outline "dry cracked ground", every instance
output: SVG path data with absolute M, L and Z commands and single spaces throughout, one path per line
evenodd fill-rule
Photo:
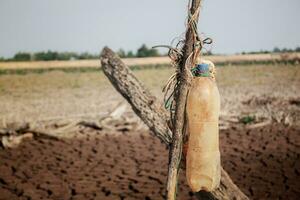
M 141 131 L 133 132 L 126 130 L 112 132 L 103 130 L 96 130 L 89 128 L 81 128 L 77 134 L 85 136 L 66 140 L 55 140 L 39 138 L 26 141 L 16 149 L 6 149 L 0 151 L 0 199 L 109 199 L 164 199 L 167 168 L 168 153 L 165 145 L 147 131 Z M 299 182 L 300 172 L 299 128 L 289 127 L 279 124 L 271 124 L 261 128 L 249 129 L 242 126 L 232 127 L 220 133 L 222 159 L 222 164 L 237 185 L 252 199 L 297 199 L 300 194 Z M 179 199 L 195 199 L 186 184 L 183 170 L 179 182 Z
M 59 139 L 40 137 L 26 140 L 14 149 L 0 149 L 0 199 L 56 199 L 164 199 L 168 156 L 167 148 L 142 125 L 130 127 L 125 120 L 113 124 L 113 128 L 78 126 L 67 139 Z M 250 199 L 280 199 L 297 200 L 300 196 L 300 130 L 299 126 L 300 108 L 300 100 L 298 92 L 300 84 L 300 66 L 232 66 L 218 69 L 218 82 L 222 99 L 222 129 L 220 133 L 222 164 L 233 180 Z M 76 119 L 97 118 L 98 113 L 106 113 L 123 100 L 107 82 L 101 73 L 92 72 L 78 73 L 50 72 L 50 73 L 19 75 L 0 75 L 0 125 L 14 122 L 26 121 L 30 122 L 65 119 Z M 161 96 L 160 89 L 171 73 L 172 69 L 164 68 L 135 71 L 137 75 L 156 95 Z M 186 184 L 183 170 L 179 182 L 178 199 L 195 199 Z M 133 115 L 129 107 L 124 117 Z

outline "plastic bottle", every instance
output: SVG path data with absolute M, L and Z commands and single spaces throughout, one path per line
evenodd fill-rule
M 218 187 L 220 182 L 221 172 L 219 142 L 219 127 L 218 125 L 220 109 L 220 96 L 214 77 L 214 66 L 212 62 L 203 60 L 196 66 L 199 68 L 194 71 L 194 75 L 187 99 L 186 109 L 187 119 L 187 131 L 188 137 L 186 159 L 186 175 L 188 184 L 194 193 L 201 190 L 212 191 Z

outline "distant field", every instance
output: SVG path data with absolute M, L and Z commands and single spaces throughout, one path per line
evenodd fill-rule
M 11 70 L 26 69 L 48 69 L 71 68 L 93 68 L 100 67 L 100 60 L 74 60 L 72 61 L 43 61 L 21 62 L 0 62 L 0 70 L 8 70 L 13 69 Z M 237 55 L 232 55 L 228 56 L 224 55 L 208 56 L 204 56 L 205 59 L 208 59 L 218 64 L 239 64 L 246 63 L 244 64 L 257 63 L 265 63 L 272 62 L 296 60 L 300 61 L 300 53 L 290 53 L 286 54 L 259 54 Z M 158 64 L 169 64 L 171 60 L 167 57 L 151 57 L 147 58 L 126 58 L 122 60 L 129 66 L 157 65 Z
M 88 71 L 84 73 L 66 73 L 60 70 L 56 70 L 43 73 L 28 73 L 23 75 L 15 74 L 1 74 L 0 79 L 0 121 L 17 122 L 25 120 L 30 121 L 44 120 L 54 118 L 71 118 L 75 116 L 96 116 L 100 113 L 111 109 L 123 100 L 100 70 Z M 291 97 L 299 97 L 298 92 L 300 85 L 300 65 L 251 65 L 218 67 L 217 72 L 217 81 L 222 97 L 222 112 L 226 114 L 236 113 L 244 110 L 240 107 L 242 102 L 254 96 L 259 96 L 266 97 L 270 96 Z M 174 73 L 174 69 L 169 68 L 147 68 L 133 71 L 137 76 L 157 97 L 162 98 L 163 95 L 161 90 L 172 73 Z

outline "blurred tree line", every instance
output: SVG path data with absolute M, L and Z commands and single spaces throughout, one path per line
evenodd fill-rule
M 274 48 L 274 49 L 270 51 L 266 50 L 255 51 L 247 52 L 243 52 L 240 54 L 261 54 L 276 53 L 283 53 L 296 52 L 300 52 L 300 47 L 296 47 L 295 49 L 287 48 L 283 48 L 281 49 L 277 47 Z
M 45 52 L 30 53 L 24 52 L 20 52 L 16 54 L 15 54 L 13 58 L 7 59 L 7 61 L 42 61 L 61 60 L 74 60 L 91 59 L 95 59 L 100 57 L 97 55 L 91 54 L 86 52 L 84 53 L 79 54 L 74 52 L 61 52 L 51 51 L 49 50 Z
M 94 59 L 98 59 L 100 55 L 92 54 L 85 52 L 80 54 L 73 52 L 58 52 L 49 50 L 45 52 L 27 53 L 29 52 L 19 52 L 15 54 L 12 58 L 6 59 L 0 57 L 0 61 L 42 61 L 61 60 L 75 60 Z M 161 56 L 157 50 L 158 49 L 148 48 L 144 43 L 135 53 L 132 51 L 125 52 L 123 49 L 118 50 L 117 53 L 120 57 L 124 58 L 143 57 L 152 57 Z
M 122 49 L 120 49 L 117 53 L 121 58 L 125 58 L 140 57 L 154 57 L 161 56 L 158 51 L 157 49 L 149 48 L 144 44 L 139 48 L 138 48 L 136 53 L 134 53 L 131 51 L 126 52 Z
M 19 52 L 15 54 L 12 58 L 5 59 L 5 58 L 0 57 L 0 61 L 41 61 L 62 60 L 75 60 L 94 59 L 98 59 L 100 55 L 92 54 L 91 54 L 87 52 L 82 53 L 68 52 L 61 52 L 51 51 L 49 50 L 45 52 L 30 53 L 26 52 Z M 121 58 L 145 57 L 150 57 L 163 56 L 163 55 L 159 53 L 157 49 L 149 48 L 144 44 L 139 48 L 138 48 L 136 52 L 130 51 L 126 52 L 125 50 L 121 49 L 118 50 L 117 53 Z M 296 52 L 300 52 L 300 47 L 296 47 L 295 49 L 282 48 L 282 49 L 275 47 L 272 51 L 268 51 L 264 50 L 248 52 L 243 52 L 240 54 L 248 54 L 269 53 L 275 53 Z M 204 55 L 213 55 L 211 51 L 207 51 L 209 52 L 204 53 Z

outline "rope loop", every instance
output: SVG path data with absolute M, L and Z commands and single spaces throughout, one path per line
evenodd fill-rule
M 183 57 L 183 45 L 185 41 L 181 38 L 174 47 L 167 45 L 158 45 L 151 48 L 161 47 L 168 48 L 168 56 L 171 60 L 171 65 L 176 69 L 175 73 L 171 75 L 163 89 L 164 95 L 164 108 L 170 111 L 170 117 L 171 121 L 170 126 L 171 131 L 174 123 L 174 119 L 176 103 L 174 97 L 175 93 L 180 82 L 179 73 L 180 75 L 180 64 Z M 185 68 L 189 71 L 191 76 L 194 76 L 195 71 L 194 67 L 197 61 L 197 58 L 201 55 L 201 51 L 205 45 L 213 44 L 213 40 L 211 38 L 207 37 L 202 40 L 198 32 L 197 23 L 196 19 L 200 11 L 200 7 L 197 8 L 193 14 L 192 14 L 190 10 L 191 6 L 191 1 L 189 1 L 188 11 L 188 17 L 186 25 L 186 31 L 192 31 L 193 35 L 193 48 L 192 53 L 188 57 L 185 63 Z

